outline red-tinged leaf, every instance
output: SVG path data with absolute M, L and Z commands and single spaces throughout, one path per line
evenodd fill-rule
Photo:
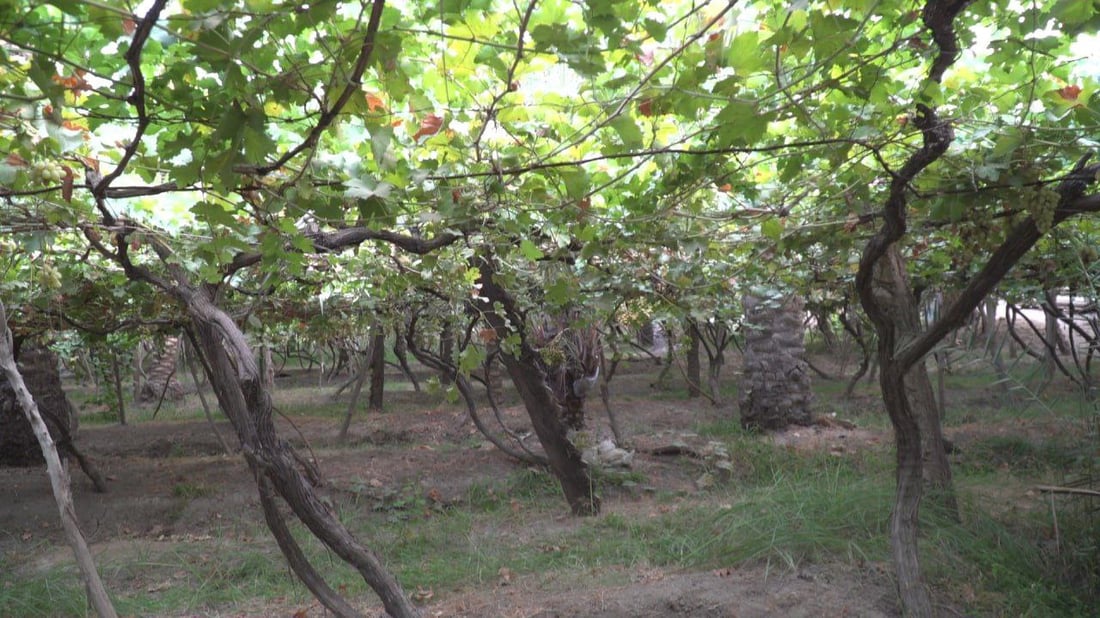
M 19 153 L 13 152 L 7 156 L 5 160 L 8 165 L 15 166 L 19 167 L 28 165 L 28 163 Z
M 1057 91 L 1059 96 L 1066 101 L 1076 101 L 1082 90 L 1080 86 L 1075 85 L 1071 85 L 1062 88 Z
M 77 92 L 92 89 L 84 77 L 85 71 L 81 70 L 77 70 L 74 75 L 68 76 L 54 75 L 52 79 L 56 83 L 67 89 Z
M 71 203 L 74 183 L 74 174 L 71 168 L 67 165 L 62 167 L 64 171 L 62 181 L 62 196 L 65 201 Z
M 132 35 L 136 30 L 136 23 L 132 18 L 127 18 L 123 20 L 122 27 L 124 33 L 128 35 Z
M 652 108 L 652 101 L 650 97 L 639 102 L 638 106 L 639 112 L 644 116 L 648 117 L 653 115 Z
M 434 114 L 429 114 L 421 120 L 419 129 L 413 136 L 414 141 L 418 141 L 421 136 L 430 136 L 436 134 L 442 126 L 443 118 Z
M 365 95 L 368 111 L 373 113 L 378 110 L 386 111 L 385 105 L 381 98 L 371 93 L 366 93 Z
M 491 328 L 483 328 L 478 333 L 478 337 L 482 343 L 488 345 L 496 343 L 498 338 L 495 330 Z

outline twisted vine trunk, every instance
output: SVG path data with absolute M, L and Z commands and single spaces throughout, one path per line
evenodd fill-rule
M 950 518 L 959 519 L 958 506 L 944 440 L 940 412 L 926 366 L 923 360 L 906 371 L 903 378 L 906 401 L 920 430 L 921 476 L 942 509 Z M 893 321 L 895 333 L 903 341 L 912 340 L 922 332 L 918 310 L 903 260 L 896 245 L 892 245 L 875 267 L 874 285 L 877 301 Z
M 511 333 L 519 333 L 520 340 L 511 351 L 501 353 L 502 361 L 522 399 L 536 433 L 546 453 L 552 472 L 558 480 L 574 515 L 583 516 L 599 514 L 600 498 L 595 492 L 588 466 L 582 459 L 581 452 L 568 438 L 568 428 L 562 417 L 562 410 L 547 384 L 545 370 L 537 352 L 528 340 L 524 318 L 515 300 L 495 279 L 495 267 L 490 258 L 476 258 L 474 264 L 480 271 L 481 298 L 475 303 L 501 342 Z
M 700 397 L 702 393 L 701 386 L 702 377 L 700 357 L 700 334 L 693 322 L 693 320 L 689 320 L 685 329 L 689 340 L 689 344 L 685 353 L 686 354 L 688 398 L 696 398 Z
M 270 392 L 264 387 L 262 374 L 242 331 L 225 312 L 213 304 L 209 287 L 195 288 L 181 283 L 172 290 L 184 305 L 193 324 L 196 347 L 202 354 L 211 383 L 220 404 L 240 438 L 243 452 L 252 472 L 257 478 L 269 526 L 294 571 L 324 606 L 339 616 L 357 615 L 343 599 L 320 579 L 296 546 L 292 537 L 287 538 L 288 529 L 278 521 L 281 516 L 271 504 L 268 486 L 287 503 L 291 510 L 327 547 L 357 570 L 381 599 L 388 614 L 398 618 L 420 616 L 400 585 L 375 554 L 357 541 L 323 502 L 298 466 L 290 445 L 279 437 L 275 430 Z
M 882 226 L 868 242 L 861 257 L 856 279 L 856 287 L 860 300 L 878 335 L 878 356 L 880 364 L 880 382 L 884 405 L 894 427 L 897 453 L 897 489 L 890 524 L 892 553 L 896 571 L 898 591 L 904 613 L 924 618 L 936 615 L 921 574 L 917 541 L 920 505 L 923 489 L 922 426 L 911 404 L 906 376 L 947 332 L 915 334 L 903 307 L 913 296 L 896 243 L 906 234 L 908 197 L 912 181 L 926 168 L 944 155 L 955 136 L 950 122 L 939 118 L 934 108 L 918 102 L 911 124 L 921 132 L 922 143 L 891 176 L 889 190 L 882 208 Z M 922 11 L 922 22 L 938 49 L 927 74 L 927 82 L 939 84 L 946 69 L 953 64 L 959 53 L 953 21 L 970 0 L 927 0 Z M 921 349 L 909 347 L 920 337 Z M 916 311 L 911 302 L 908 309 Z

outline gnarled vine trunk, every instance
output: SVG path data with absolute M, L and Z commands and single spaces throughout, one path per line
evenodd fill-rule
M 510 351 L 502 351 L 501 358 L 524 403 L 536 434 L 545 451 L 552 471 L 559 482 L 574 515 L 596 515 L 601 505 L 587 465 L 582 459 L 581 452 L 568 437 L 569 427 L 563 417 L 562 409 L 548 385 L 546 369 L 537 351 L 529 341 L 524 318 L 515 300 L 495 279 L 495 268 L 491 258 L 478 258 L 473 262 L 480 272 L 481 296 L 476 305 L 496 334 L 498 340 L 503 341 L 511 332 L 520 334 L 519 341 Z
M 356 569 L 381 599 L 388 613 L 396 617 L 414 617 L 420 615 L 400 585 L 375 554 L 357 541 L 321 499 L 298 466 L 291 446 L 277 435 L 274 424 L 271 394 L 264 386 L 263 377 L 253 352 L 240 329 L 225 312 L 213 304 L 210 289 L 205 286 L 197 288 L 181 283 L 171 290 L 183 303 L 193 324 L 196 347 L 201 353 L 212 386 L 220 404 L 240 438 L 243 453 L 258 483 L 265 502 L 264 510 L 271 529 L 294 571 L 326 608 L 341 616 L 348 615 L 349 605 L 319 578 L 299 551 L 293 538 L 285 538 L 288 529 L 277 521 L 272 526 L 272 518 L 279 518 L 278 510 L 268 503 L 267 485 L 284 500 L 297 517 L 332 551 Z
M 906 374 L 920 364 L 931 347 L 925 343 L 927 350 L 905 349 L 915 341 L 914 331 L 901 304 L 913 298 L 896 243 L 906 234 L 908 198 L 912 182 L 922 171 L 945 153 L 955 136 L 950 122 L 939 118 L 935 110 L 919 102 L 910 123 L 921 132 L 922 143 L 892 175 L 889 191 L 882 208 L 882 226 L 868 242 L 861 257 L 856 279 L 856 287 L 862 304 L 878 335 L 878 356 L 880 363 L 880 382 L 884 404 L 895 431 L 897 455 L 897 491 L 890 522 L 891 542 L 899 595 L 905 614 L 922 617 L 936 615 L 921 575 L 917 542 L 920 504 L 923 492 L 922 429 L 910 401 Z M 946 69 L 954 63 L 959 51 L 953 21 L 968 4 L 968 0 L 927 0 L 922 11 L 922 22 L 938 48 L 927 75 L 928 83 L 939 83 Z M 944 338 L 945 330 L 935 341 Z
M 696 398 L 702 396 L 702 386 L 701 388 L 702 377 L 700 357 L 700 334 L 694 325 L 692 320 L 688 320 L 685 330 L 688 340 L 688 346 L 685 351 L 686 361 L 686 375 L 688 394 L 688 398 Z
M 939 409 L 925 363 L 921 361 L 908 370 L 904 377 L 905 394 L 908 405 L 920 430 L 922 477 L 945 512 L 954 518 L 958 518 L 958 507 L 945 446 Z M 896 335 L 901 342 L 911 340 L 921 333 L 922 329 L 917 306 L 902 257 L 894 244 L 875 265 L 874 290 L 877 301 L 893 322 Z

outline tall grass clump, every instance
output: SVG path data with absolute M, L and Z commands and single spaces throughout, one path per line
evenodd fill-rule
M 992 516 L 972 502 L 963 506 L 963 522 L 957 523 L 939 513 L 930 512 L 922 523 L 926 575 L 936 588 L 946 591 L 958 603 L 981 614 L 1032 616 L 1093 616 L 1100 598 L 1100 581 L 1095 540 L 1100 532 L 1095 517 L 1075 518 L 1070 510 L 1064 513 L 1055 539 L 1051 512 L 1017 512 L 1010 515 Z
M 777 477 L 775 484 L 758 487 L 731 504 L 720 506 L 715 515 L 713 535 L 694 552 L 689 561 L 700 565 L 775 562 L 794 568 L 802 562 L 841 558 L 857 562 L 886 559 L 888 547 L 888 520 L 893 498 L 893 482 L 889 475 L 857 476 L 839 462 L 821 470 L 814 478 L 807 474 L 796 477 Z

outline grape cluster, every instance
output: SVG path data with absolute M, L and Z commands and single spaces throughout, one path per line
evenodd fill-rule
M 29 173 L 32 181 L 39 182 L 46 184 L 55 184 L 60 182 L 64 176 L 64 169 L 59 165 L 47 162 L 36 162 L 30 168 Z
M 62 286 L 62 281 L 60 272 L 50 264 L 44 264 L 38 271 L 37 275 L 38 283 L 45 288 L 52 290 L 59 290 Z
M 1027 190 L 1024 196 L 1024 207 L 1031 216 L 1040 232 L 1045 234 L 1053 227 L 1055 214 L 1060 198 L 1059 194 L 1052 189 L 1045 187 L 1038 187 Z

